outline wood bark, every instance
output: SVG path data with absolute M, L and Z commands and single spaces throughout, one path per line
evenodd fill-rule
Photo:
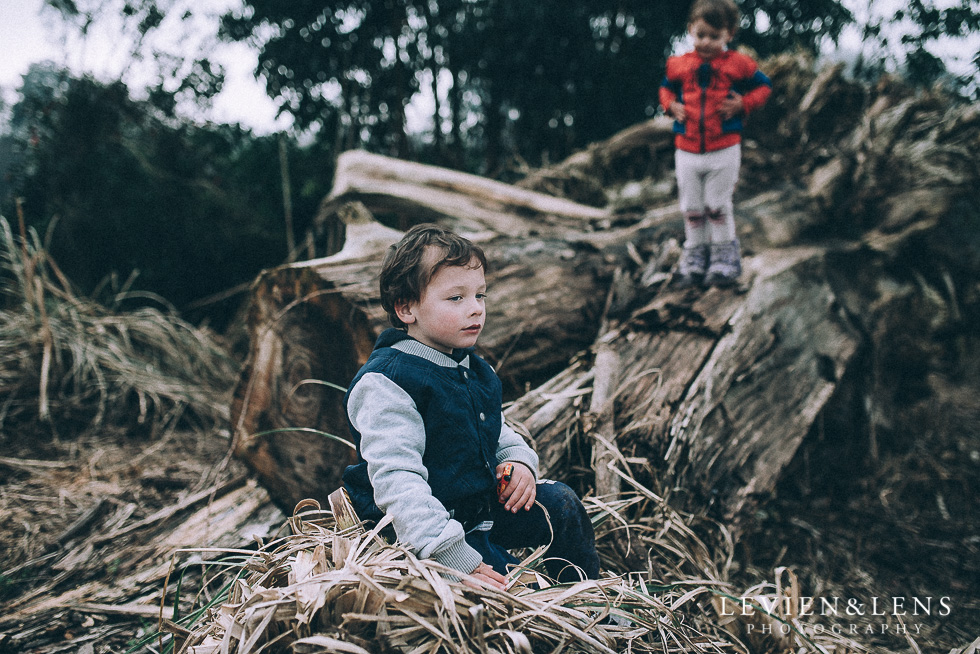
M 332 190 L 321 205 L 316 222 L 323 225 L 347 203 L 357 201 L 381 221 L 404 229 L 421 222 L 438 222 L 467 235 L 494 234 L 525 236 L 586 230 L 591 221 L 606 221 L 611 216 L 608 210 L 578 203 L 571 200 L 452 170 L 400 160 L 356 150 L 346 152 L 339 157 Z
M 638 465 L 654 472 L 662 489 L 684 488 L 686 509 L 715 504 L 733 525 L 758 495 L 769 492 L 835 388 L 835 382 L 857 348 L 853 330 L 842 317 L 825 314 L 834 301 L 821 270 L 821 250 L 775 250 L 748 261 L 748 293 L 713 288 L 704 292 L 641 288 L 653 278 L 650 265 L 641 266 L 635 245 L 647 230 L 675 217 L 672 207 L 628 228 L 566 237 L 492 237 L 483 243 L 493 264 L 488 276 L 492 302 L 480 348 L 512 391 L 551 379 L 507 408 L 506 416 L 525 430 L 541 455 L 542 475 L 561 478 L 568 466 L 569 443 L 578 437 L 592 447 L 596 493 L 616 494 Z M 380 253 L 401 234 L 369 219 L 370 211 L 344 205 L 349 234 L 344 249 L 338 255 L 266 271 L 253 286 L 249 327 L 252 350 L 234 401 L 235 454 L 252 468 L 278 505 L 286 511 L 306 496 L 325 501 L 352 458 L 341 392 L 369 355 L 375 337 L 388 325 L 376 292 Z M 619 293 L 615 292 L 612 269 L 631 265 L 634 273 L 619 276 Z M 650 261 L 669 268 L 669 262 L 655 252 Z M 767 388 L 780 388 L 779 402 Z
M 604 311 L 597 298 L 611 296 L 610 255 L 589 247 L 577 252 L 573 241 L 498 238 L 485 244 L 491 260 L 500 263 L 488 276 L 493 302 L 480 349 L 513 388 L 558 370 L 558 374 L 507 408 L 506 416 L 528 434 L 541 456 L 543 476 L 562 477 L 572 439 L 585 438 L 594 451 L 597 493 L 617 493 L 632 463 L 647 461 L 664 489 L 685 488 L 689 508 L 716 503 L 733 525 L 756 496 L 769 491 L 801 443 L 857 348 L 858 337 L 845 315 L 828 313 L 837 301 L 826 283 L 821 249 L 779 250 L 748 260 L 749 292 L 714 289 L 703 292 L 662 290 L 630 311 L 607 317 L 608 332 L 597 342 Z M 350 447 L 308 430 L 312 429 L 348 439 L 341 390 L 369 355 L 373 341 L 387 323 L 375 296 L 378 255 L 369 255 L 349 240 L 348 254 L 270 270 L 253 286 L 250 322 L 253 349 L 235 401 L 235 453 L 249 464 L 280 507 L 290 507 L 304 497 L 324 498 L 339 485 L 342 469 L 353 460 Z M 594 344 L 593 353 L 565 364 Z M 363 225 L 394 240 L 399 235 Z
M 532 171 L 516 185 L 522 188 L 535 190 L 575 200 L 585 204 L 604 207 L 610 204 L 607 188 L 616 184 L 618 180 L 658 177 L 670 172 L 669 167 L 673 160 L 673 120 L 664 116 L 659 116 L 620 131 L 608 139 L 596 143 L 553 166 Z
M 668 495 L 681 488 L 680 502 L 687 510 L 699 510 L 716 503 L 728 524 L 735 530 L 753 500 L 770 491 L 827 402 L 861 342 L 858 330 L 843 312 L 828 283 L 822 255 L 817 249 L 773 252 L 751 260 L 751 288 L 744 294 L 716 288 L 704 292 L 666 291 L 635 311 L 597 346 L 593 364 L 581 361 L 507 409 L 507 418 L 523 426 L 538 448 L 544 475 L 561 474 L 572 438 L 609 439 L 591 425 L 596 420 L 584 410 L 583 400 L 590 392 L 610 395 L 601 385 L 610 359 L 621 362 L 615 392 L 615 431 L 621 456 L 613 458 L 599 454 L 598 460 L 619 465 L 619 479 L 632 475 L 630 468 L 655 472 L 656 479 L 643 481 Z M 610 490 L 607 470 L 596 469 L 596 492 Z M 601 441 L 591 445 L 600 454 L 609 448 Z

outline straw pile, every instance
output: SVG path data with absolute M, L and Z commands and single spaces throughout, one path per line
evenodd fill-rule
M 238 562 L 227 564 L 225 592 L 189 612 L 185 619 L 163 624 L 163 631 L 173 635 L 164 645 L 184 654 L 345 652 L 351 654 L 374 654 L 384 652 L 472 654 L 558 652 L 609 654 L 614 652 L 861 651 L 857 644 L 828 632 L 818 635 L 793 612 L 795 588 L 753 588 L 754 597 L 769 592 L 771 613 L 761 610 L 738 616 L 719 616 L 718 599 L 733 596 L 731 587 L 718 578 L 719 568 L 691 527 L 694 519 L 682 517 L 654 498 L 642 493 L 610 503 L 587 500 L 600 544 L 624 525 L 620 512 L 642 510 L 649 518 L 635 522 L 634 545 L 648 551 L 649 564 L 665 573 L 665 578 L 654 582 L 648 574 L 611 575 L 574 584 L 552 584 L 537 567 L 542 548 L 530 554 L 510 576 L 509 591 L 467 587 L 436 562 L 417 559 L 401 545 L 388 543 L 378 535 L 384 523 L 367 532 L 359 523 L 350 527 L 310 499 L 301 503 L 288 523 L 289 533 L 263 545 L 250 557 L 240 550 L 224 553 Z M 754 629 L 748 625 L 769 625 L 768 629 Z M 182 550 L 175 557 L 196 551 Z
M 106 305 L 80 297 L 40 244 L 37 235 L 25 229 L 22 218 L 16 238 L 8 222 L 0 217 L 0 332 L 0 389 L 4 390 L 0 413 L 0 429 L 38 420 L 53 429 L 76 425 L 99 426 L 113 421 L 131 428 L 141 427 L 157 431 L 173 427 L 181 418 L 193 416 L 210 424 L 227 421 L 227 393 L 233 384 L 238 367 L 208 332 L 183 322 L 174 312 L 145 306 L 122 312 L 118 304 L 137 295 L 125 284 L 114 292 Z

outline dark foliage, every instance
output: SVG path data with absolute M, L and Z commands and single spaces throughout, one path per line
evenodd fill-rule
M 257 137 L 239 126 L 198 127 L 159 119 L 148 105 L 131 100 L 123 83 L 103 84 L 87 78 L 74 79 L 59 69 L 36 67 L 25 78 L 21 100 L 13 109 L 12 134 L 1 144 L 10 163 L 4 178 L 3 213 L 13 216 L 13 195 L 23 198 L 27 222 L 45 236 L 49 250 L 67 274 L 86 293 L 92 293 L 110 274 L 124 278 L 138 272 L 133 288 L 158 294 L 178 307 L 251 281 L 260 269 L 286 260 L 278 136 Z M 293 190 L 293 208 L 298 230 L 304 229 L 328 185 L 330 172 L 318 148 L 299 149 L 291 145 L 292 170 L 303 183 Z
M 826 39 L 837 40 L 845 27 L 855 19 L 843 4 L 834 0 L 819 0 L 808 2 L 787 2 L 783 0 L 741 0 L 739 4 L 742 14 L 742 28 L 739 34 L 739 41 L 755 50 L 762 57 L 799 48 L 814 54 L 818 52 L 822 41 Z

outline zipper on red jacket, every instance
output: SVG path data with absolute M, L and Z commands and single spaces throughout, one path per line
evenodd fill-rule
M 699 120 L 700 151 L 701 155 L 706 153 L 706 120 L 705 116 L 707 101 L 707 92 L 710 85 L 712 70 L 710 64 L 706 62 L 699 67 L 698 74 L 698 81 L 701 91 L 701 99 L 700 97 L 701 108 Z
M 705 118 L 706 104 L 706 92 L 702 91 L 701 104 L 701 111 L 699 127 L 700 133 L 700 153 L 702 154 L 706 153 L 706 122 Z

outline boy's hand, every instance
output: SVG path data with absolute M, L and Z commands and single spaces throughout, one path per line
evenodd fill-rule
M 505 577 L 496 571 L 490 566 L 482 561 L 470 574 L 469 576 L 462 579 L 464 585 L 474 588 L 479 588 L 483 586 L 495 587 L 501 590 L 505 590 L 507 581 Z
M 719 107 L 719 112 L 722 119 L 727 120 L 743 112 L 744 110 L 744 106 L 742 96 L 732 91 L 729 96 L 722 101 Z
M 525 465 L 514 462 L 510 481 L 499 496 L 499 501 L 505 504 L 504 509 L 515 513 L 521 508 L 528 510 L 533 506 L 536 495 L 536 484 L 533 473 Z M 500 464 L 495 468 L 498 481 L 504 473 L 506 462 Z
M 682 123 L 686 121 L 686 112 L 683 104 L 677 101 L 675 101 L 670 104 L 669 110 L 673 117 L 678 121 Z

